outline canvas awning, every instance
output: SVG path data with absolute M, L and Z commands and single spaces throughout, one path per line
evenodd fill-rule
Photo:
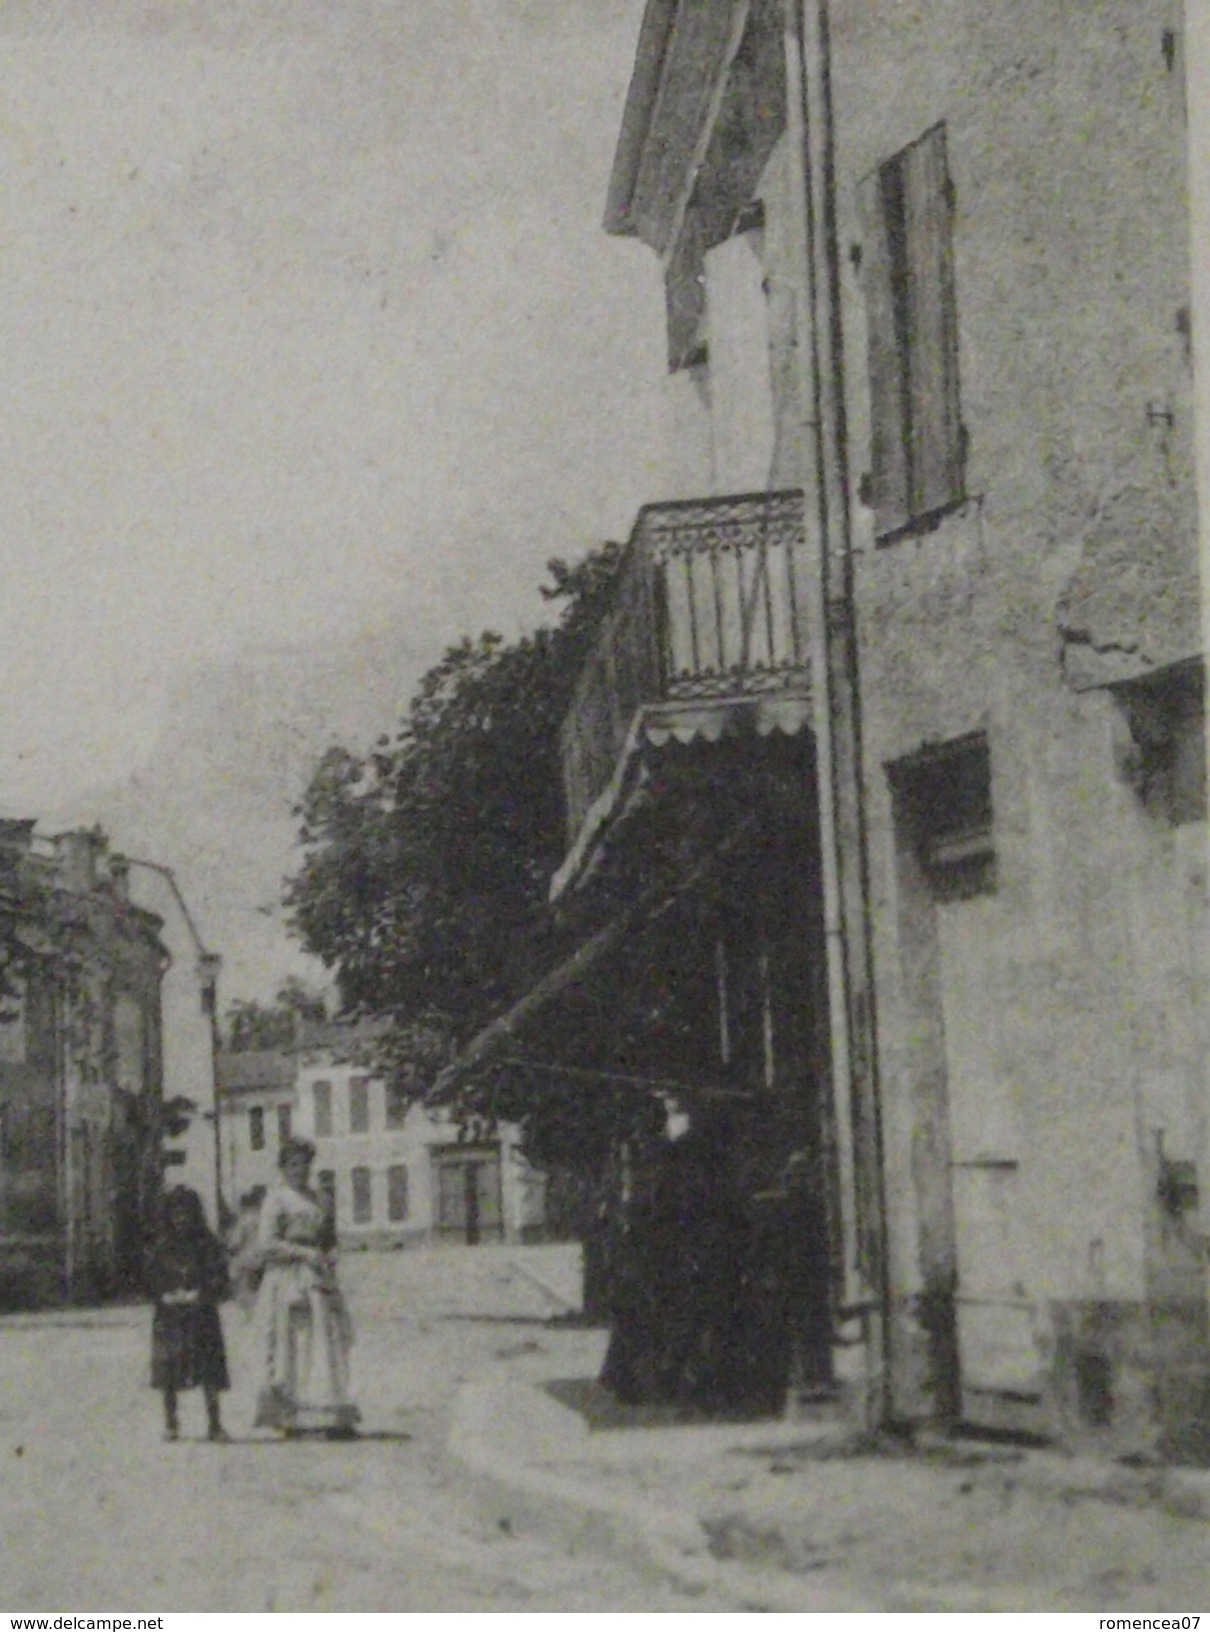
M 500 1053 L 536 1015 L 587 976 L 622 940 L 636 919 L 636 911 L 627 911 L 614 918 L 585 941 L 569 956 L 543 976 L 524 996 L 480 1030 L 452 1062 L 439 1073 L 426 1096 L 427 1104 L 445 1103 L 476 1068 Z
M 751 831 L 751 817 L 740 823 L 724 842 L 713 846 L 673 882 L 654 884 L 579 944 L 571 954 L 555 965 L 524 995 L 475 1034 L 455 1058 L 436 1077 L 425 1098 L 428 1104 L 446 1103 L 474 1070 L 497 1057 L 542 1011 L 583 980 L 623 943 L 627 936 L 658 918 L 688 891 L 694 888 Z
M 550 899 L 555 902 L 591 873 L 595 853 L 606 832 L 616 827 L 643 801 L 650 772 L 649 755 L 674 742 L 683 746 L 696 742 L 718 743 L 725 738 L 750 734 L 762 738 L 777 734 L 794 736 L 813 725 L 813 700 L 808 690 L 780 689 L 741 697 L 729 695 L 691 700 L 682 699 L 646 705 L 637 710 L 612 778 L 588 810 L 572 847 L 551 880 Z

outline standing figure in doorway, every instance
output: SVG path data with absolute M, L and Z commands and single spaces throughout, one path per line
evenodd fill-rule
M 166 1439 L 174 1441 L 179 1438 L 178 1393 L 200 1386 L 205 1400 L 208 1439 L 221 1442 L 227 1438 L 221 1422 L 219 1395 L 230 1386 L 218 1304 L 228 1291 L 226 1256 L 221 1243 L 208 1228 L 200 1198 L 194 1190 L 184 1186 L 170 1189 L 162 1201 L 161 1220 L 148 1265 L 148 1290 L 153 1300 L 151 1383 L 163 1396 Z
M 335 1274 L 335 1230 L 331 1215 L 307 1184 L 315 1152 L 309 1141 L 293 1137 L 283 1143 L 279 1156 L 280 1182 L 269 1190 L 261 1205 L 257 1247 L 264 1271 L 257 1300 L 257 1321 L 261 1340 L 264 1370 L 255 1426 L 276 1428 L 285 1435 L 316 1431 L 334 1438 L 354 1436 L 360 1413 L 349 1397 L 349 1352 L 352 1341 L 352 1325 Z

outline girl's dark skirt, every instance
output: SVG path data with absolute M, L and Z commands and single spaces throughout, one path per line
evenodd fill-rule
M 217 1307 L 210 1303 L 158 1305 L 153 1314 L 150 1386 L 159 1390 L 181 1391 L 197 1387 L 214 1390 L 227 1390 L 230 1385 L 221 1322 Z

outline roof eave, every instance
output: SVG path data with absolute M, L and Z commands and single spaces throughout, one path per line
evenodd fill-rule
M 639 229 L 631 214 L 635 188 L 660 84 L 665 55 L 678 7 L 678 0 L 648 0 L 640 30 L 635 59 L 612 168 L 603 225 L 606 232 L 615 236 L 638 236 Z

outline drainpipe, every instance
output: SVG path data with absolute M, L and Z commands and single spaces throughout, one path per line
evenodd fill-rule
M 1203 663 L 1210 666 L 1210 257 L 1210 54 L 1210 0 L 1189 0 L 1185 7 L 1184 65 L 1187 118 L 1187 164 L 1189 197 L 1191 329 L 1194 364 L 1194 418 L 1196 495 Z M 1210 1097 L 1203 1079 L 1201 1127 L 1197 1128 L 1200 1226 L 1204 1235 L 1210 1230 Z M 1210 942 L 1204 930 L 1200 940 L 1204 963 Z M 1210 978 L 1210 969 L 1202 968 L 1203 979 Z M 1210 847 L 1204 859 L 1210 870 Z M 1210 733 L 1210 712 L 1205 723 Z M 1210 735 L 1206 754 L 1210 761 Z
M 787 89 L 787 130 L 797 171 L 798 237 L 805 280 L 799 283 L 798 334 L 807 341 L 796 348 L 807 445 L 802 454 L 802 483 L 818 534 L 819 566 L 811 581 L 812 675 L 830 1015 L 834 1113 L 838 1151 L 845 1280 L 843 1313 L 861 1319 L 866 1361 L 866 1416 L 869 1426 L 881 1426 L 891 1415 L 890 1294 L 878 1087 L 868 870 L 865 835 L 842 326 L 840 259 L 836 228 L 828 0 L 784 0 Z
M 61 989 L 54 991 L 52 1002 L 52 1039 L 56 1092 L 56 1139 L 58 1162 L 58 1199 L 64 1249 L 63 1261 L 65 1298 L 68 1303 L 73 1302 L 77 1283 L 77 1251 L 78 1245 L 72 1191 L 72 1166 L 73 1156 L 70 1134 L 71 1109 L 68 1079 L 68 1052 L 65 1041 L 68 1023 L 68 1000 L 65 992 Z

